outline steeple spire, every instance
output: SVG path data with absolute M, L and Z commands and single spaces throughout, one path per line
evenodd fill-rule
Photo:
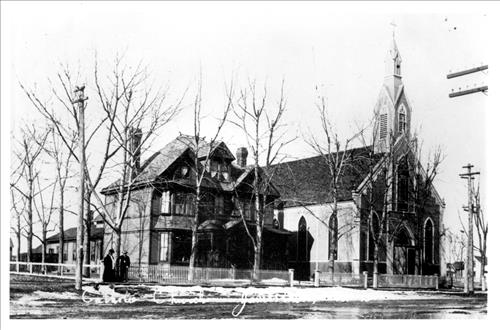
M 376 122 L 377 138 L 375 144 L 377 152 L 386 152 L 392 137 L 409 134 L 410 128 L 412 110 L 408 103 L 402 80 L 401 66 L 402 58 L 396 43 L 395 30 L 396 24 L 391 21 L 392 31 L 392 36 L 389 49 L 388 49 L 385 61 L 386 71 L 383 85 L 376 105 L 377 123 Z

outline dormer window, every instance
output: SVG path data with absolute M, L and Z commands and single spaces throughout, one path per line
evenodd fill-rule
M 405 133 L 406 131 L 406 111 L 403 105 L 399 109 L 399 129 L 399 133 Z
M 228 166 L 225 162 L 221 164 L 220 165 L 220 172 L 222 175 L 224 181 L 229 181 L 229 171 Z
M 229 181 L 229 170 L 228 165 L 226 162 L 222 161 L 211 160 L 210 163 L 210 176 L 213 178 L 217 178 L 221 180 L 228 181 Z
M 180 171 L 181 175 L 181 177 L 185 178 L 188 177 L 189 173 L 189 167 L 187 166 L 182 166 Z
M 210 160 L 210 175 L 213 179 L 216 176 L 219 171 L 219 162 L 218 162 L 214 160 Z

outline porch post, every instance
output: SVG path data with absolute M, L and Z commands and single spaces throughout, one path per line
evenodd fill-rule
M 170 265 L 172 261 L 173 251 L 173 241 L 172 234 L 174 234 L 170 231 L 166 233 L 167 237 L 167 251 L 166 262 Z

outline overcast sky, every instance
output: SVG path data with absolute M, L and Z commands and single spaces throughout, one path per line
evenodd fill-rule
M 62 62 L 82 69 L 82 83 L 92 84 L 89 75 L 95 54 L 104 61 L 111 61 L 114 54 L 125 52 L 132 65 L 141 59 L 148 65 L 156 80 L 171 87 L 171 95 L 175 97 L 187 88 L 186 109 L 175 122 L 158 133 L 157 149 L 181 133 L 192 134 L 190 103 L 195 79 L 201 69 L 203 73 L 203 106 L 207 116 L 203 126 L 204 134 L 210 136 L 216 116 L 224 107 L 224 86 L 233 74 L 239 82 L 254 78 L 261 84 L 266 80 L 272 99 L 277 94 L 281 79 L 285 80 L 287 111 L 285 116 L 290 136 L 296 135 L 300 138 L 286 150 L 292 159 L 313 155 L 312 151 L 301 139 L 320 128 L 316 111 L 314 86 L 318 85 L 327 98 L 331 118 L 343 137 L 348 137 L 356 131 L 356 127 L 369 121 L 384 78 L 384 62 L 392 35 L 391 21 L 396 23 L 396 39 L 403 60 L 402 69 L 403 80 L 413 111 L 413 129 L 418 131 L 427 151 L 442 145 L 446 157 L 436 181 L 437 190 L 446 201 L 445 225 L 459 229 L 457 213 L 466 201 L 465 181 L 458 178 L 464 164 L 470 162 L 485 175 L 485 106 L 488 96 L 480 93 L 450 100 L 448 93 L 453 89 L 470 87 L 487 83 L 488 74 L 480 73 L 454 80 L 446 80 L 446 73 L 487 63 L 487 10 L 476 7 L 391 4 L 344 5 L 336 3 L 138 3 L 128 2 L 96 3 L 25 3 L 2 5 L 2 72 L 2 96 L 7 95 L 9 108 L 2 107 L 2 129 L 18 134 L 20 124 L 40 118 L 17 85 L 20 81 L 48 95 L 47 77 L 54 77 Z M 234 152 L 238 146 L 247 144 L 238 128 L 229 125 L 224 129 L 222 138 Z M 90 99 L 87 112 L 91 117 L 95 100 Z M 7 149 L 2 147 L 2 160 Z

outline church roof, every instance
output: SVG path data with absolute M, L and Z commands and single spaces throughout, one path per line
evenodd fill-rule
M 283 163 L 273 166 L 269 170 L 269 175 L 271 175 L 273 183 L 279 191 L 281 198 L 287 207 L 299 205 L 316 204 L 332 202 L 332 197 L 329 195 L 331 178 L 328 165 L 324 157 L 322 155 Z M 352 200 L 352 193 L 366 177 L 369 173 L 370 165 L 374 162 L 378 162 L 383 154 L 374 155 L 372 159 L 370 156 L 372 146 L 347 150 L 346 161 L 341 175 L 338 192 L 338 201 Z

